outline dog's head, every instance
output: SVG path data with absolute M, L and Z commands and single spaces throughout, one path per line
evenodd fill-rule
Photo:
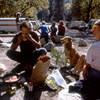
M 72 45 L 72 41 L 71 37 L 67 36 L 65 36 L 65 37 L 61 39 L 61 43 L 65 45 L 67 47 L 71 47 Z

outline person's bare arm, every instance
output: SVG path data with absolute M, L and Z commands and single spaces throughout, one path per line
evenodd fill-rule
M 22 36 L 19 36 L 17 40 L 16 41 L 18 42 L 15 43 L 13 42 L 10 49 L 12 50 L 16 50 L 17 48 L 20 44 L 22 40 Z
M 48 27 L 48 32 L 50 33 L 51 32 L 51 28 Z
M 41 28 L 37 28 L 36 31 L 40 34 L 41 34 L 40 29 Z
M 31 41 L 36 48 L 40 48 L 41 47 L 40 42 L 38 42 L 34 39 L 33 39 L 31 35 L 28 35 L 27 38 L 30 42 Z
M 83 71 L 83 76 L 85 80 L 88 75 L 88 71 L 91 66 L 89 65 L 91 64 L 86 63 L 85 67 Z

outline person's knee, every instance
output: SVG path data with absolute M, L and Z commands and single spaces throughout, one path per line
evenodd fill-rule
M 46 55 L 47 54 L 47 50 L 44 48 L 40 48 L 39 51 L 40 55 Z
M 8 50 L 6 53 L 6 55 L 10 58 L 12 54 L 12 50 Z

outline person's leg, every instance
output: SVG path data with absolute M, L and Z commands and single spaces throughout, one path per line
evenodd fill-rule
M 21 60 L 23 60 L 22 55 L 21 53 L 13 50 L 8 50 L 6 54 L 9 58 L 20 63 L 24 62 Z
M 88 71 L 88 76 L 87 76 L 87 79 L 84 81 L 83 90 L 85 94 L 88 94 L 88 96 L 90 99 L 87 100 L 96 100 L 96 99 L 93 99 L 94 98 L 100 97 L 98 94 L 98 92 L 100 90 L 100 86 L 99 86 L 100 85 L 100 72 L 95 70 L 95 69 L 92 68 L 89 69 L 89 71 Z M 92 99 L 91 99 L 92 98 Z
M 45 40 L 47 44 L 50 38 L 48 35 L 44 37 L 46 38 L 45 39 Z
M 19 73 L 25 70 L 23 65 L 21 64 L 16 65 L 18 66 L 14 66 L 16 67 L 12 69 L 11 72 L 14 73 Z

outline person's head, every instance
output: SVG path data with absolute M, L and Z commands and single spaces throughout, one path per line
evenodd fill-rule
M 55 26 L 57 24 L 54 22 L 53 21 L 52 26 Z
M 95 38 L 98 40 L 100 40 L 100 20 L 97 20 L 94 24 L 92 30 L 93 33 Z
M 24 35 L 28 35 L 29 34 L 31 30 L 31 26 L 29 22 L 22 22 L 20 26 L 20 29 Z
M 45 25 L 47 23 L 44 21 L 42 21 L 42 25 Z
M 19 17 L 17 18 L 21 17 L 21 13 L 19 12 L 17 12 L 16 15 L 16 17 Z
M 63 21 L 60 21 L 59 23 L 60 25 L 64 25 Z
M 29 18 L 24 19 L 27 21 L 29 21 Z

